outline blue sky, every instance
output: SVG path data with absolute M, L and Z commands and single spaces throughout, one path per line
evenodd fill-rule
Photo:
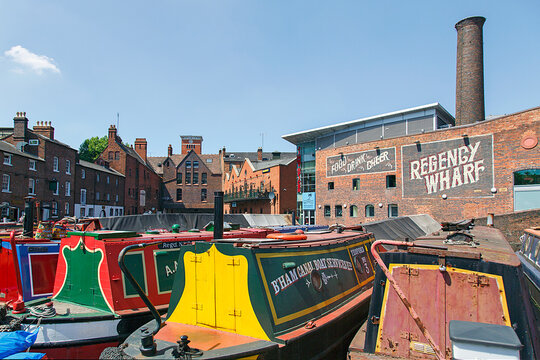
M 161 0 L 151 1 L 0 1 L 0 127 L 12 126 L 16 111 L 26 111 L 32 127 L 38 121 L 52 121 L 57 139 L 77 149 L 85 138 L 106 135 L 109 125 L 117 123 L 116 113 L 120 114 L 119 133 L 124 141 L 133 144 L 136 137 L 147 137 L 150 156 L 164 156 L 170 143 L 176 154 L 180 149 L 180 135 L 203 135 L 203 153 L 216 153 L 224 145 L 228 151 L 254 151 L 264 143 L 264 151 L 295 151 L 293 145 L 281 139 L 281 135 L 435 102 L 441 103 L 451 114 L 455 114 L 456 22 L 470 16 L 484 16 L 484 59 L 486 115 L 508 114 L 540 105 L 540 1 L 432 1 L 294 1 Z

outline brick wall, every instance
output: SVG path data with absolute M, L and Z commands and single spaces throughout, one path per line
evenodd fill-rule
M 540 209 L 536 209 L 534 210 L 530 210 L 514 212 L 506 214 L 495 215 L 493 221 L 493 226 L 501 230 L 514 249 L 517 250 L 521 244 L 519 238 L 523 233 L 523 229 L 528 229 L 540 226 Z M 487 225 L 487 217 L 475 219 L 475 223 L 479 225 Z
M 521 140 L 527 136 L 540 136 L 540 107 L 529 110 L 495 119 L 427 133 L 317 151 L 316 156 L 316 220 L 318 224 L 343 223 L 349 225 L 383 219 L 388 216 L 388 204 L 397 204 L 399 215 L 409 215 L 423 213 L 429 214 L 439 221 L 447 221 L 485 217 L 488 213 L 501 214 L 513 212 L 513 171 L 538 168 L 540 163 L 540 146 L 528 150 L 521 146 Z M 491 152 L 492 159 L 485 158 L 485 168 L 482 172 L 482 176 L 493 171 L 492 180 L 496 193 L 492 194 L 488 184 L 475 183 L 429 194 L 405 195 L 410 193 L 408 177 L 404 183 L 402 174 L 407 171 L 411 163 L 406 159 L 406 169 L 402 169 L 402 147 L 417 146 L 421 149 L 429 148 L 431 143 L 453 139 L 458 143 L 462 141 L 464 146 L 475 144 L 474 136 L 492 136 L 491 149 L 485 156 Z M 395 170 L 364 174 L 327 177 L 327 157 L 366 151 L 375 151 L 381 149 L 396 148 Z M 386 175 L 396 175 L 396 188 L 386 188 Z M 364 209 L 369 203 L 375 207 L 375 217 L 365 218 Z M 352 204 L 358 206 L 359 217 L 349 217 L 349 209 Z M 346 205 L 342 217 L 335 217 L 335 205 Z M 360 178 L 359 190 L 352 190 L 352 178 Z M 324 205 L 331 205 L 331 217 L 324 217 Z M 334 181 L 334 190 L 328 190 L 329 181 Z M 488 168 L 487 164 L 493 162 L 493 168 Z M 447 192 L 447 199 L 441 196 Z

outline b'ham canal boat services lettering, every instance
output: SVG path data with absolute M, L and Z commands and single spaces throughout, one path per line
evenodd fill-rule
M 361 174 L 384 172 L 395 171 L 395 148 L 387 148 L 383 149 L 371 150 L 360 152 L 328 157 L 327 160 L 327 177 Z
M 421 144 L 402 146 L 403 176 L 403 197 L 441 196 L 444 192 L 447 196 L 455 195 L 462 197 L 479 197 L 492 196 L 491 191 L 493 184 L 493 143 L 491 135 L 464 138 Z

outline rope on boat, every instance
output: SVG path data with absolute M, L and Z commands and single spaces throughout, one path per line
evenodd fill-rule
M 26 319 L 27 315 L 24 315 L 20 317 L 15 318 L 11 316 L 7 316 L 7 305 L 2 305 L 0 308 L 0 332 L 10 332 L 14 331 L 21 330 L 21 326 L 22 322 Z
M 42 306 L 36 306 L 28 308 L 30 314 L 38 318 L 45 318 L 54 317 L 57 313 L 54 307 L 45 305 L 40 305 Z

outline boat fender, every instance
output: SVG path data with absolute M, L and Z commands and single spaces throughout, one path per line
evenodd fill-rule
M 307 236 L 304 234 L 294 234 L 278 233 L 274 233 L 272 234 L 268 234 L 267 237 L 268 239 L 287 240 L 291 241 L 292 240 L 306 240 Z
M 305 326 L 306 329 L 311 329 L 316 327 L 316 323 L 313 321 L 308 321 L 306 325 Z

